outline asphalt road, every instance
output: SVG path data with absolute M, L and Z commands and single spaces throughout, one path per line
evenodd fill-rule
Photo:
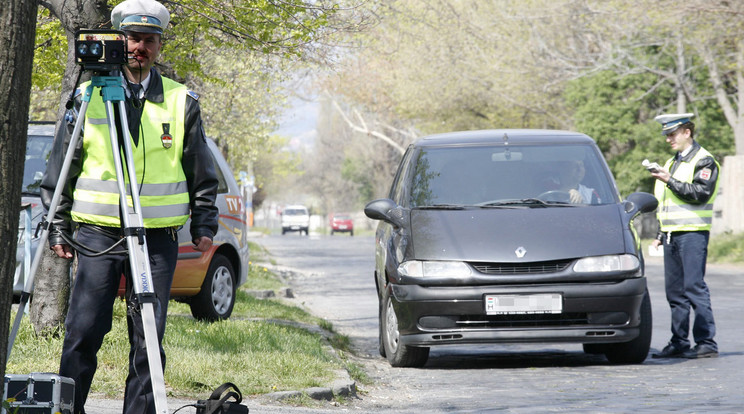
M 267 237 L 255 240 L 268 249 L 279 264 L 293 269 L 298 273 L 288 280 L 299 300 L 315 314 L 332 322 L 336 330 L 350 337 L 374 384 L 360 386 L 359 400 L 328 412 L 338 411 L 416 413 L 421 412 L 473 413 L 478 412 L 530 413 L 541 412 L 646 412 L 651 413 L 684 412 L 697 413 L 704 412 L 733 413 L 744 412 L 744 322 L 742 318 L 744 291 L 744 267 L 709 265 L 706 278 L 711 291 L 718 332 L 720 358 L 699 360 L 660 360 L 649 358 L 642 365 L 611 365 L 602 356 L 584 355 L 580 345 L 506 345 L 433 348 L 429 361 L 423 369 L 392 368 L 377 353 L 377 305 L 372 274 L 374 265 L 374 241 L 372 237 L 318 236 L 303 237 L 289 235 Z M 664 295 L 662 258 L 648 257 L 646 270 L 654 315 L 652 351 L 660 350 L 669 340 L 670 314 Z
M 269 250 L 279 269 L 289 271 L 287 281 L 294 291 L 297 303 L 331 322 L 337 331 L 350 337 L 359 362 L 375 383 L 367 385 L 358 384 L 358 398 L 340 406 L 326 404 L 313 408 L 288 407 L 258 399 L 245 401 L 251 413 L 330 413 L 349 412 L 372 413 L 540 413 L 549 412 L 572 413 L 670 413 L 744 413 L 744 322 L 741 317 L 744 294 L 744 267 L 709 265 L 706 279 L 710 287 L 718 331 L 720 358 L 699 360 L 660 360 L 649 358 L 641 365 L 611 365 L 603 357 L 584 354 L 580 345 L 541 344 L 523 345 L 466 346 L 433 348 L 427 365 L 420 369 L 391 368 L 377 353 L 378 328 L 376 295 L 372 275 L 374 264 L 374 241 L 372 237 L 326 236 L 293 234 L 254 239 Z M 654 319 L 652 352 L 661 349 L 669 339 L 669 310 L 663 292 L 663 266 L 660 258 L 647 258 L 647 267 Z M 121 412 L 121 402 L 91 399 L 85 407 L 89 413 L 113 414 Z M 168 400 L 170 412 L 194 401 Z M 184 408 L 177 413 L 195 413 L 194 408 Z

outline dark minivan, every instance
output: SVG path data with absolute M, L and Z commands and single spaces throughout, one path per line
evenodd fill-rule
M 641 213 L 653 211 L 658 203 L 650 193 L 634 193 L 621 200 L 615 181 L 597 145 L 591 137 L 577 132 L 545 130 L 489 130 L 449 133 L 425 137 L 412 144 L 404 154 L 387 199 L 374 200 L 365 207 L 366 216 L 381 221 L 376 232 L 376 259 L 375 278 L 379 302 L 380 352 L 393 366 L 412 367 L 425 365 L 431 346 L 457 344 L 562 342 L 583 344 L 585 352 L 603 354 L 614 363 L 639 363 L 645 360 L 650 347 L 652 316 L 640 244 L 632 220 Z

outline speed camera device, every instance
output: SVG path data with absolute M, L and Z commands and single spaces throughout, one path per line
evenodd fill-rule
M 85 29 L 76 32 L 75 43 L 75 55 L 76 63 L 82 66 L 83 70 L 101 71 L 99 72 L 116 70 L 127 63 L 127 57 L 126 36 L 124 32 L 115 30 L 97 30 Z

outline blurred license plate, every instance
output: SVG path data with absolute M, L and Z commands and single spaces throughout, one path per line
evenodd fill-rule
M 347 226 L 345 225 L 339 225 L 339 229 L 347 229 Z
M 491 315 L 510 314 L 557 314 L 562 312 L 562 295 L 558 293 L 551 293 L 547 294 L 517 295 L 485 295 L 485 307 L 486 313 Z

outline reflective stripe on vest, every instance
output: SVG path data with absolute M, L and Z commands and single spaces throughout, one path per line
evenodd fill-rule
M 179 226 L 186 222 L 189 215 L 189 196 L 186 178 L 181 165 L 187 93 L 185 86 L 163 77 L 164 103 L 146 101 L 143 110 L 148 115 L 141 119 L 140 139 L 136 147 L 130 138 L 139 189 L 144 225 L 150 228 Z M 83 144 L 83 164 L 73 195 L 74 199 L 71 214 L 74 221 L 99 225 L 117 227 L 121 225 L 119 215 L 120 208 L 118 188 L 105 108 L 100 94 L 93 92 L 86 115 Z M 162 139 L 166 132 L 172 139 Z M 131 196 L 126 204 L 131 208 Z M 130 191 L 127 183 L 126 192 Z
M 690 204 L 677 197 L 663 182 L 657 180 L 655 186 L 655 195 L 659 202 L 659 206 L 657 214 L 662 232 L 686 231 L 703 231 L 711 229 L 713 214 L 713 206 L 718 190 L 718 182 L 716 182 L 715 189 L 709 200 L 703 204 Z M 712 156 L 709 152 L 701 147 L 690 162 L 680 162 L 673 175 L 675 179 L 687 183 L 692 183 L 695 172 L 695 167 L 701 159 Z M 669 170 L 673 162 L 673 157 L 665 165 L 665 169 Z

